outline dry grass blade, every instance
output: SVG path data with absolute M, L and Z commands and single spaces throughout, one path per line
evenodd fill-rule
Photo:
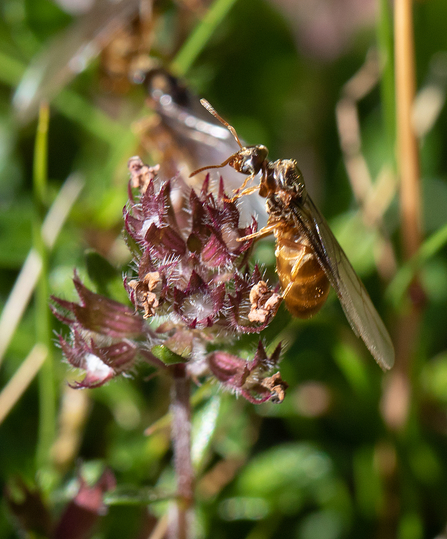
M 17 402 L 33 380 L 46 358 L 48 353 L 47 349 L 42 343 L 37 343 L 11 379 L 0 394 L 0 425 Z

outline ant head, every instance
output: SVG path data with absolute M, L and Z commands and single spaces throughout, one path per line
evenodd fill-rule
M 268 149 L 262 145 L 252 146 L 244 147 L 235 154 L 234 155 L 229 163 L 235 170 L 243 174 L 255 176 L 263 167 L 268 154 Z
M 240 148 L 240 150 L 232 155 L 221 164 L 203 167 L 191 173 L 190 176 L 191 177 L 202 171 L 214 168 L 220 168 L 229 165 L 239 172 L 248 175 L 256 175 L 263 167 L 268 154 L 268 149 L 262 145 L 244 147 L 239 138 L 235 129 L 222 118 L 206 99 L 201 99 L 200 102 L 212 115 L 228 129 L 235 139 Z

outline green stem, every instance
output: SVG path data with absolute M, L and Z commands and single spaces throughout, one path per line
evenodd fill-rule
M 56 412 L 55 399 L 55 387 L 52 348 L 51 343 L 51 330 L 50 315 L 48 307 L 49 290 L 48 267 L 48 251 L 41 233 L 42 225 L 46 210 L 47 194 L 47 155 L 49 112 L 48 103 L 43 103 L 40 108 L 34 155 L 33 183 L 35 212 L 33 236 L 34 236 L 34 246 L 42 261 L 42 269 L 36 290 L 35 299 L 37 341 L 42 343 L 48 348 L 48 354 L 39 374 L 39 401 L 40 409 L 38 441 L 36 460 L 38 469 L 50 466 L 50 452 L 55 436 L 55 416 Z
M 202 20 L 191 34 L 172 63 L 170 67 L 173 72 L 180 76 L 185 75 L 204 48 L 209 40 L 237 0 L 216 0 L 212 5 L 205 15 Z
M 0 82 L 4 83 L 11 86 L 16 86 L 22 77 L 25 70 L 25 66 L 18 60 L 5 53 L 0 50 Z
M 380 88 L 381 92 L 382 114 L 387 141 L 388 155 L 389 161 L 395 165 L 395 142 L 396 138 L 395 120 L 396 116 L 395 109 L 395 92 L 394 69 L 394 55 L 393 36 L 392 13 L 388 0 L 379 0 L 379 17 L 377 27 L 377 37 L 382 73 Z
M 401 307 L 405 294 L 414 279 L 425 263 L 444 247 L 447 243 L 447 225 L 445 225 L 430 236 L 422 245 L 417 254 L 402 266 L 396 274 L 389 286 L 387 290 L 387 296 L 392 303 L 395 309 Z

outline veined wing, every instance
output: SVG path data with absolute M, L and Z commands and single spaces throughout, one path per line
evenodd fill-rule
M 295 208 L 295 216 L 303 233 L 308 236 L 322 266 L 331 284 L 338 296 L 346 316 L 355 334 L 360 336 L 376 361 L 383 370 L 390 369 L 394 363 L 394 348 L 390 336 L 372 302 L 367 291 L 352 266 L 343 250 L 330 229 L 326 221 L 309 196 L 307 195 L 302 206 Z

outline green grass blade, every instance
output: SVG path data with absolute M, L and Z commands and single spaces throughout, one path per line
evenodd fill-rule
M 33 186 L 35 210 L 33 233 L 34 247 L 42 261 L 42 269 L 35 295 L 35 308 L 37 341 L 45 345 L 48 350 L 48 354 L 39 374 L 39 412 L 38 443 L 36 457 L 37 468 L 48 467 L 50 463 L 50 452 L 55 436 L 55 418 L 56 412 L 55 397 L 54 360 L 52 352 L 50 312 L 48 307 L 49 295 L 48 256 L 48 249 L 45 244 L 42 234 L 42 225 L 46 211 L 47 203 L 47 154 L 49 115 L 49 105 L 45 102 L 40 108 L 34 155 Z
M 406 292 L 412 281 L 425 262 L 426 262 L 444 247 L 447 243 L 447 225 L 444 226 L 431 235 L 422 245 L 417 254 L 401 267 L 388 287 L 386 294 L 389 299 L 395 308 L 399 307 Z
M 186 74 L 204 48 L 211 37 L 236 1 L 237 0 L 216 0 L 207 12 L 202 20 L 191 34 L 182 48 L 170 66 L 173 72 L 181 76 Z

